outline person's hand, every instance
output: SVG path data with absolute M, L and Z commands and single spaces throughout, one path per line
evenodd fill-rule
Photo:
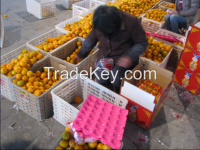
M 177 14 L 177 11 L 176 10 L 172 10 L 172 14 Z
M 133 64 L 133 62 L 131 58 L 127 56 L 122 56 L 124 57 L 119 58 L 116 64 L 116 65 L 120 66 L 124 68 L 128 68 L 132 66 Z
M 168 16 L 169 15 L 177 14 L 177 11 L 176 10 L 172 10 L 168 9 L 167 12 Z
M 80 59 L 78 55 L 76 54 L 74 58 L 73 59 L 73 63 L 76 64 L 80 61 Z

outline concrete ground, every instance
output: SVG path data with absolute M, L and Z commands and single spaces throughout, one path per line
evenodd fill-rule
M 123 139 L 123 149 L 139 149 L 136 145 L 129 140 L 135 141 L 139 132 L 145 135 L 149 140 L 145 143 L 136 142 L 140 149 L 200 149 L 200 95 L 195 96 L 195 101 L 185 100 L 179 96 L 179 95 L 186 90 L 176 84 L 171 87 L 168 97 L 173 97 L 174 101 L 169 98 L 167 99 L 165 104 L 148 130 L 144 130 L 138 126 L 129 121 L 127 121 Z M 23 112 L 13 108 L 15 104 L 4 98 L 1 98 L 1 149 L 50 149 L 58 142 L 65 127 L 52 118 L 49 119 L 42 122 L 39 122 Z M 67 10 L 62 7 L 61 2 L 57 0 L 56 16 L 49 19 L 39 20 L 26 12 L 26 5 L 25 0 L 19 0 L 15 1 L 11 0 L 1 0 L 1 15 L 8 14 L 8 18 L 3 18 L 5 33 L 4 47 L 1 51 L 1 56 L 24 44 L 31 39 L 36 37 L 53 29 L 56 24 L 71 17 L 72 10 Z M 183 115 L 182 119 L 178 119 L 173 117 L 172 113 L 178 113 Z M 10 126 L 14 124 L 14 130 Z

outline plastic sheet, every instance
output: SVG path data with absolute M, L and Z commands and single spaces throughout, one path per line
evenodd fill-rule
M 190 116 L 184 115 L 186 114 L 183 115 L 174 111 L 173 109 L 170 109 L 170 117 L 172 117 L 178 119 L 180 121 L 188 121 L 190 124 Z
M 75 140 L 75 141 L 76 144 L 81 143 L 85 143 L 98 141 L 90 136 L 86 135 L 81 131 L 76 131 L 75 127 L 74 129 L 73 126 L 73 122 L 70 123 L 67 123 L 67 125 L 71 133 L 71 134 Z
M 168 147 L 156 137 L 156 141 L 161 145 L 167 149 Z
M 145 145 L 149 142 L 149 140 L 148 136 L 146 136 L 139 131 L 137 136 L 135 140 L 136 143 L 141 144 L 144 146 Z
M 198 104 L 199 103 L 194 95 L 192 94 L 188 91 L 185 91 L 183 92 L 179 95 L 184 101 L 188 100 L 193 104 Z

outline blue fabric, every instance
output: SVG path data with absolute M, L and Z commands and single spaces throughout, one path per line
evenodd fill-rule
M 177 15 L 174 14 L 170 16 L 171 15 L 166 14 L 168 15 L 165 15 L 165 19 L 167 30 L 171 31 L 175 33 L 178 33 L 178 29 L 181 28 L 185 28 L 186 30 L 187 26 L 187 21 L 185 17 Z

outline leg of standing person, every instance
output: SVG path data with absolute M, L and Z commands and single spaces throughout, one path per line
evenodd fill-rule
M 112 84 L 114 88 L 114 93 L 115 91 L 118 95 L 119 94 L 121 85 L 121 82 L 124 76 L 125 76 L 125 72 L 128 70 L 130 70 L 134 67 L 127 68 L 129 69 L 125 68 L 121 67 L 122 66 L 115 65 L 113 69 L 112 70 L 113 75 L 110 73 L 110 82 L 114 82 L 110 84 Z M 114 77 L 112 76 L 114 75 Z
M 165 21 L 167 30 L 169 30 L 170 32 L 171 28 L 170 19 L 170 15 L 166 14 L 165 17 Z
M 170 19 L 171 27 L 171 31 L 175 33 L 178 33 L 178 30 L 180 26 L 184 28 L 187 28 L 187 23 L 186 18 L 178 15 L 171 15 Z

